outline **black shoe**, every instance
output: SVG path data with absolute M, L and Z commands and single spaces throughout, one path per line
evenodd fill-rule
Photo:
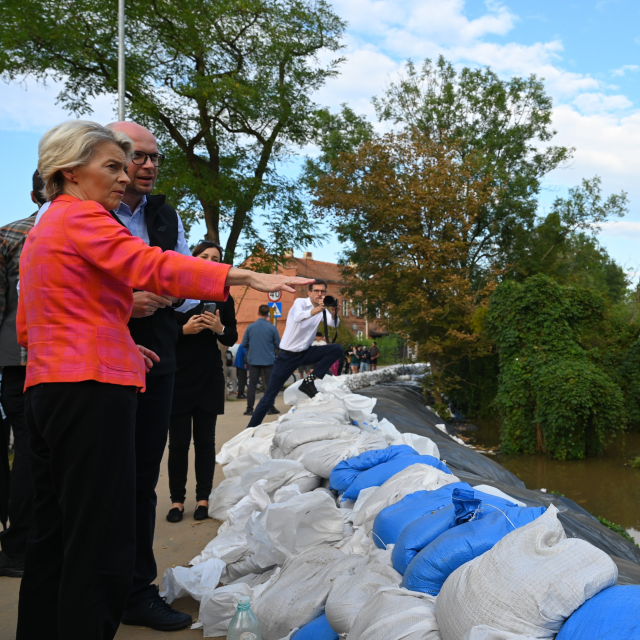
M 316 376 L 310 375 L 306 377 L 298 388 L 298 390 L 306 394 L 312 399 L 318 392 L 315 386 L 314 380 Z
M 128 625 L 144 626 L 153 629 L 161 631 L 171 631 L 186 628 L 192 624 L 192 619 L 190 615 L 176 610 L 167 603 L 165 598 L 160 597 L 157 585 L 151 585 L 154 589 L 154 594 L 138 605 L 130 608 L 125 609 L 122 619 L 122 623 Z
M 25 555 L 23 554 L 14 558 L 9 557 L 4 551 L 0 551 L 0 576 L 15 577 L 20 578 L 23 576 Z
M 238 394 L 237 397 L 237 399 L 246 399 L 246 395 L 244 394 Z
M 177 506 L 173 508 L 171 508 L 166 517 L 167 522 L 176 523 L 182 521 L 184 512 L 184 509 L 180 510 Z
M 280 412 L 275 406 L 271 406 L 267 412 L 268 415 L 271 415 L 280 414 Z
M 253 409 L 251 409 L 247 408 L 243 415 L 248 416 L 252 416 L 253 414 Z
M 198 505 L 194 513 L 194 519 L 197 520 L 204 520 L 208 518 L 209 517 L 208 512 L 208 506 L 200 505 Z

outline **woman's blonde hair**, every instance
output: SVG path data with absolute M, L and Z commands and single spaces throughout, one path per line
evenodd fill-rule
M 88 163 L 99 145 L 106 142 L 114 143 L 120 147 L 128 158 L 133 150 L 133 143 L 130 138 L 123 133 L 108 129 L 97 123 L 84 120 L 71 120 L 60 124 L 47 131 L 40 140 L 38 149 L 39 153 L 38 170 L 45 184 L 43 195 L 49 202 L 62 194 L 64 182 L 62 170 L 69 170 Z

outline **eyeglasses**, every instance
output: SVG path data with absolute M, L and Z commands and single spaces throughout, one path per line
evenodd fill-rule
M 160 153 L 153 153 L 149 154 L 141 152 L 134 152 L 134 153 L 131 159 L 131 163 L 138 165 L 144 165 L 149 157 L 154 167 L 161 167 L 165 159 L 164 155 Z

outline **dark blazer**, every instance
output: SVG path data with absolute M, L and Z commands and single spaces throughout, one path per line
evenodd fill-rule
M 231 295 L 225 302 L 217 302 L 217 308 L 220 312 L 220 319 L 225 328 L 224 335 L 220 337 L 210 330 L 206 329 L 197 334 L 187 335 L 182 334 L 182 328 L 190 318 L 203 312 L 203 302 L 186 313 L 175 312 L 175 317 L 179 326 L 179 334 L 176 350 L 177 369 L 175 378 L 172 408 L 172 416 L 190 411 L 197 407 L 217 415 L 224 414 L 224 400 L 225 394 L 223 365 L 218 342 L 229 347 L 234 345 L 238 339 L 234 302 Z
M 158 309 L 153 315 L 142 318 L 131 318 L 128 324 L 130 332 L 135 342 L 152 350 L 160 357 L 160 362 L 156 363 L 147 375 L 149 377 L 172 373 L 176 370 L 176 363 L 175 356 L 178 337 L 178 329 L 174 316 L 174 310 L 170 307 Z M 165 195 L 148 195 L 144 212 L 149 236 L 149 246 L 159 247 L 164 251 L 174 251 L 178 240 L 178 215 L 174 208 L 167 204 Z

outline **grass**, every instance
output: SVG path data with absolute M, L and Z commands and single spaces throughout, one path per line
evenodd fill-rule
M 640 455 L 639 455 L 637 456 L 636 456 L 630 460 L 630 466 L 635 469 L 640 469 Z
M 627 532 L 625 528 L 620 525 L 614 523 L 602 517 L 596 516 L 597 520 L 602 524 L 621 536 L 636 546 L 640 546 L 635 541 L 631 535 Z

